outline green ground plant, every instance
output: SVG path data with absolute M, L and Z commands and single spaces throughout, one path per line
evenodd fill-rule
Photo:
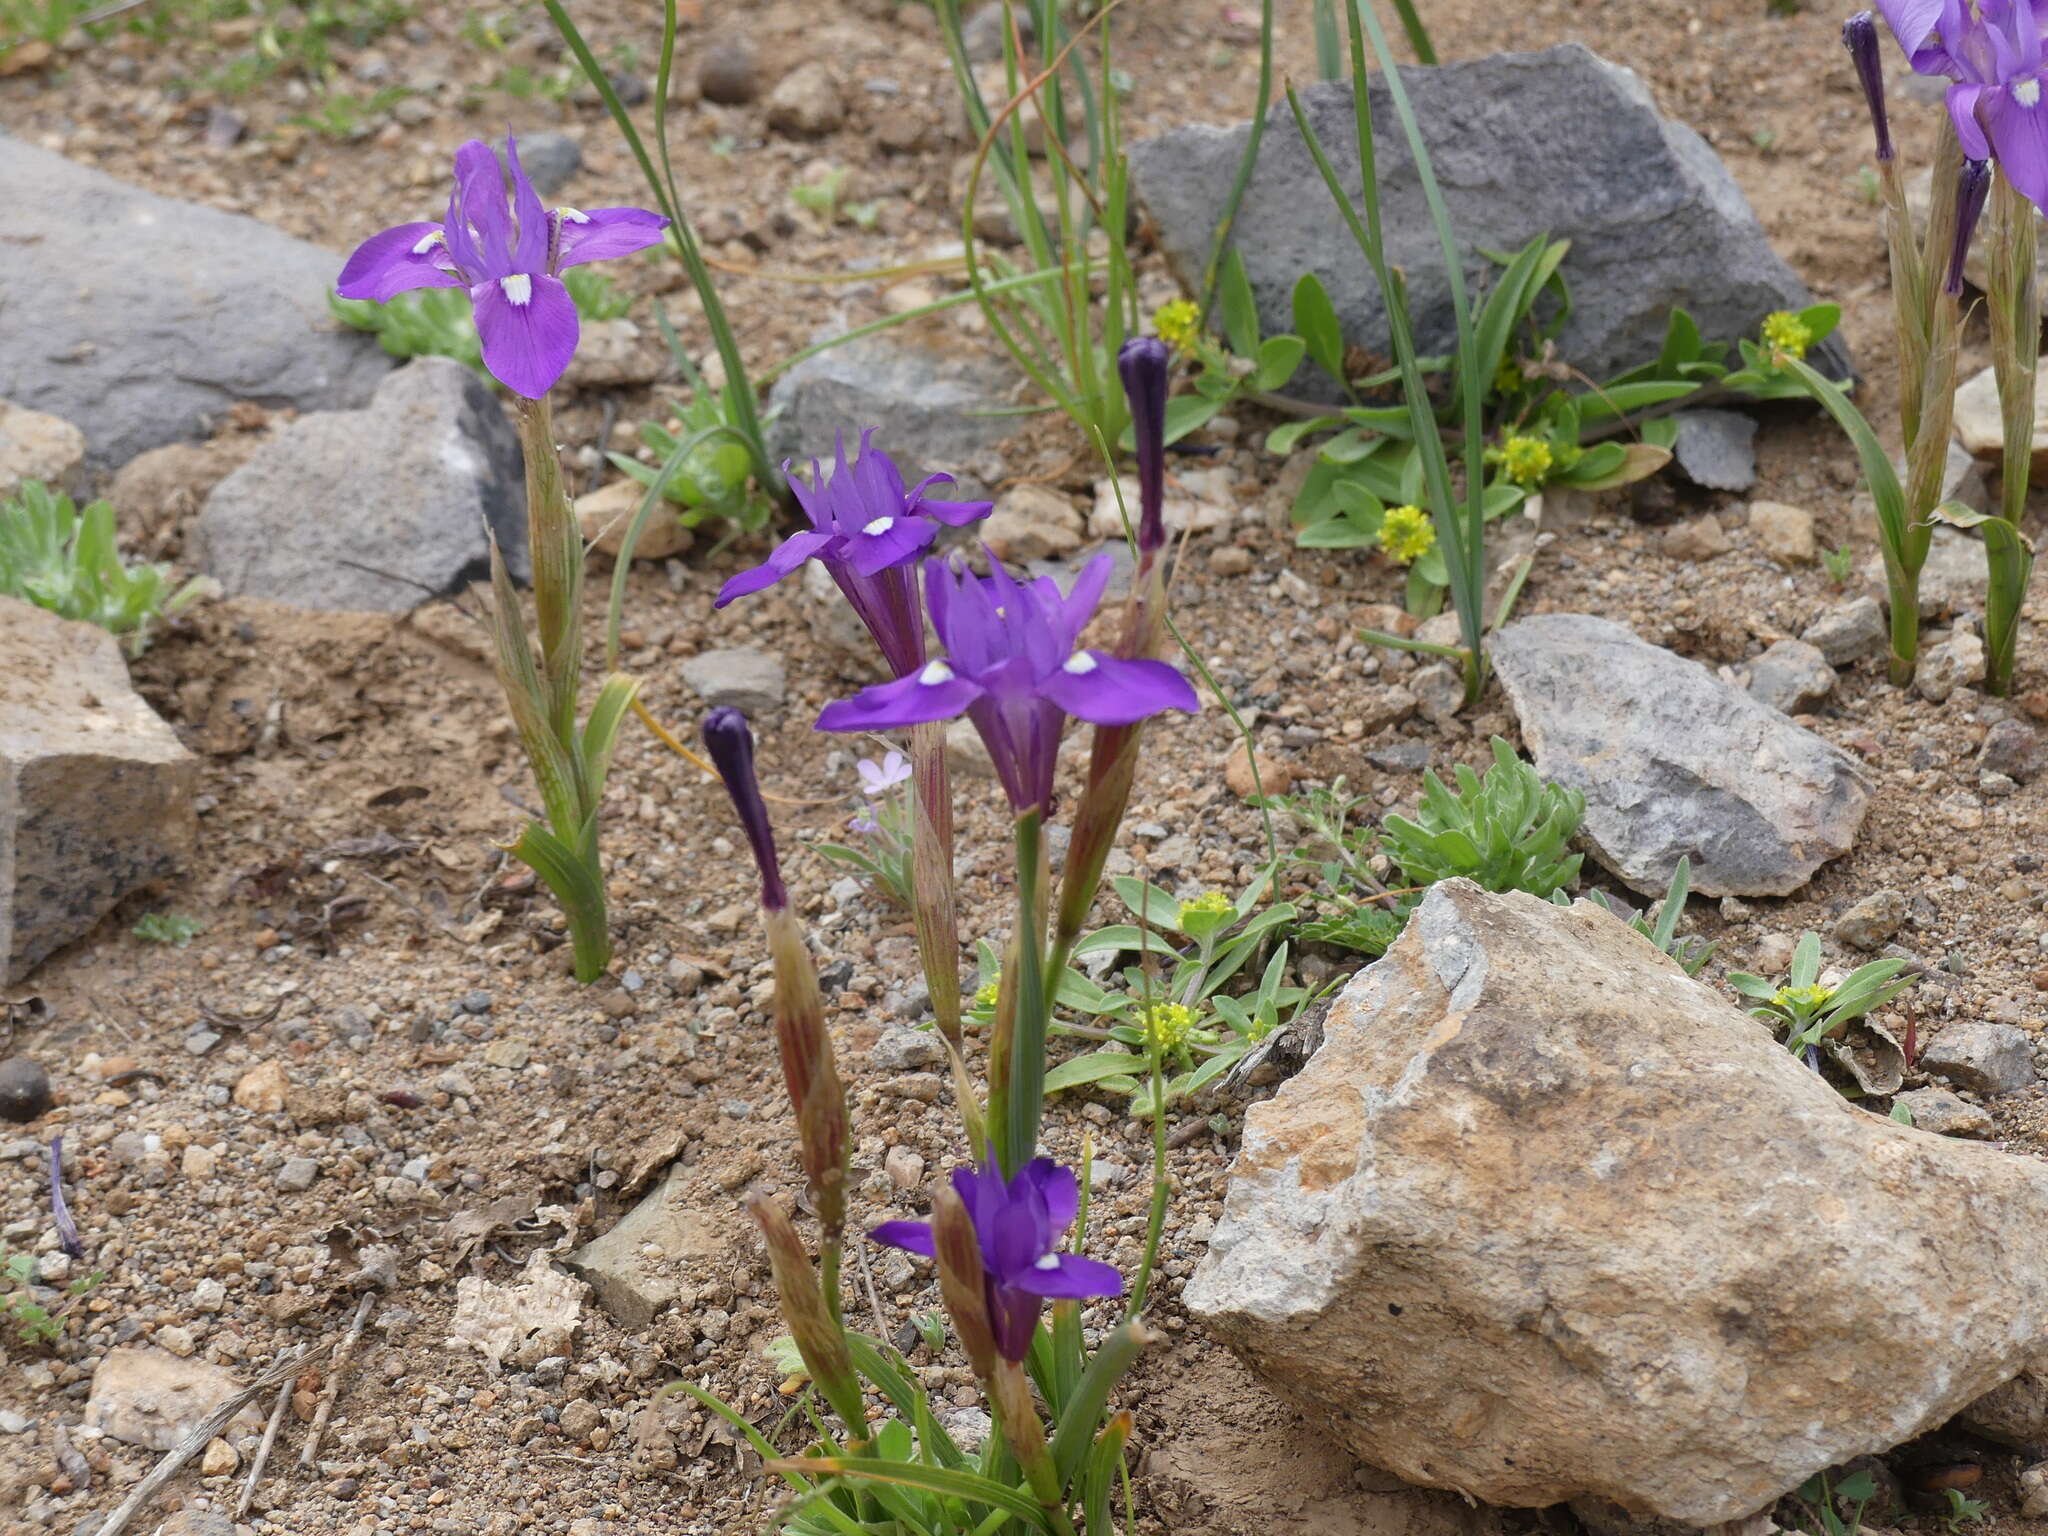
M 183 948 L 204 930 L 205 925 L 199 920 L 186 915 L 167 911 L 144 914 L 134 925 L 132 931 L 135 937 L 146 942 L 172 947 Z
M 1787 975 L 1781 984 L 1751 973 L 1731 971 L 1725 980 L 1751 1004 L 1750 1013 L 1782 1033 L 1788 1051 L 1814 1062 L 1821 1047 L 1839 1045 L 1846 1027 L 1903 993 L 1918 979 L 1910 975 L 1899 979 L 1908 962 L 1894 957 L 1866 963 L 1832 986 L 1821 981 L 1822 944 L 1819 935 L 1808 930 L 1796 945 Z
M 0 501 L 0 595 L 22 599 L 64 618 L 93 623 L 122 638 L 131 657 L 145 650 L 157 625 L 204 595 L 212 585 L 201 577 L 174 588 L 168 566 L 124 562 L 117 547 L 114 507 L 100 499 L 79 510 L 71 498 L 30 480 L 12 497 Z
M 37 1265 L 35 1255 L 15 1252 L 0 1259 L 0 1281 L 6 1285 L 6 1294 L 0 1298 L 0 1313 L 21 1343 L 36 1346 L 49 1346 L 62 1336 L 62 1317 L 68 1306 L 59 1308 L 55 1313 L 36 1299 L 32 1289 Z M 96 1288 L 103 1277 L 98 1271 L 70 1281 L 62 1293 L 68 1303 L 80 1299 Z

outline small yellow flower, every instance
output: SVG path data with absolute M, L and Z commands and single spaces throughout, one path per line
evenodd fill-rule
M 1190 917 L 1223 916 L 1232 910 L 1232 902 L 1219 891 L 1206 891 L 1196 898 L 1180 903 L 1178 915 L 1181 925 L 1185 926 Z
M 1795 313 L 1788 311 L 1777 311 L 1769 315 L 1763 323 L 1762 332 L 1763 339 L 1774 351 L 1795 359 L 1803 359 L 1815 339 L 1811 328 Z
M 1494 392 L 1501 394 L 1510 393 L 1524 386 L 1528 381 L 1517 358 L 1510 356 L 1503 358 L 1494 381 Z
M 1196 1016 L 1192 1009 L 1180 1004 L 1149 1003 L 1145 1006 L 1143 1020 L 1145 1031 L 1151 1044 L 1164 1051 L 1175 1051 L 1185 1046 L 1196 1022 Z
M 1430 550 L 1435 542 L 1435 532 L 1429 516 L 1414 504 L 1391 507 L 1385 511 L 1377 537 L 1380 547 L 1399 564 L 1409 564 Z
M 1527 489 L 1534 489 L 1544 485 L 1556 460 L 1549 443 L 1541 438 L 1523 435 L 1509 436 L 1504 446 L 1488 456 L 1502 465 L 1508 481 Z
M 1161 305 L 1153 315 L 1155 329 L 1159 337 L 1176 350 L 1184 353 L 1192 351 L 1199 331 L 1200 312 L 1198 307 L 1192 300 L 1180 299 Z
M 978 1011 L 992 1010 L 996 1006 L 999 990 L 999 982 L 991 981 L 978 987 L 972 999 L 972 1008 Z
M 1815 984 L 1796 987 L 1781 987 L 1772 995 L 1773 1004 L 1791 1010 L 1816 1010 L 1825 1005 L 1833 996 L 1833 988 Z

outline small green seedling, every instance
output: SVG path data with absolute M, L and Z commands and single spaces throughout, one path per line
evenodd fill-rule
M 1854 566 L 1854 553 L 1851 547 L 1846 544 L 1836 549 L 1822 552 L 1821 559 L 1826 573 L 1837 586 L 1845 585 L 1852 577 Z
M 53 493 L 40 481 L 26 481 L 14 497 L 0 501 L 0 595 L 20 598 L 64 618 L 91 622 L 125 639 L 129 655 L 139 655 L 147 646 L 152 628 L 213 588 L 201 577 L 172 590 L 169 567 L 153 564 L 124 565 L 116 545 L 114 508 L 104 500 L 92 502 L 81 513 L 69 496 Z
M 8 1256 L 0 1264 L 0 1281 L 6 1284 L 8 1292 L 0 1301 L 0 1317 L 15 1326 L 21 1341 L 33 1345 L 53 1345 L 62 1334 L 62 1310 L 55 1315 L 34 1298 L 31 1287 L 35 1277 L 36 1259 L 32 1254 L 17 1253 Z M 75 1300 L 95 1289 L 103 1277 L 99 1271 L 72 1279 L 64 1292 L 68 1299 Z
M 1681 854 L 1664 896 L 1656 907 L 1654 922 L 1648 913 L 1632 914 L 1602 891 L 1591 892 L 1591 899 L 1627 921 L 1629 926 L 1678 963 L 1688 976 L 1696 976 L 1719 946 L 1696 936 L 1678 937 L 1675 928 L 1684 911 L 1690 890 L 1690 859 Z M 1559 905 L 1569 905 L 1569 898 L 1562 890 L 1550 898 Z
M 864 230 L 873 230 L 879 215 L 879 204 L 873 201 L 857 203 L 841 203 L 850 170 L 842 166 L 835 166 L 813 181 L 791 188 L 791 199 L 829 226 L 842 219 Z
M 1825 1471 L 1803 1483 L 1793 1496 L 1800 1506 L 1804 1521 L 1796 1528 L 1807 1532 L 1809 1536 L 1855 1536 L 1862 1530 L 1862 1517 L 1876 1497 L 1875 1479 L 1868 1470 L 1861 1470 L 1832 1485 Z
M 134 936 L 146 942 L 180 948 L 186 947 L 204 928 L 204 924 L 191 917 L 169 911 L 147 913 L 136 922 L 132 930 Z

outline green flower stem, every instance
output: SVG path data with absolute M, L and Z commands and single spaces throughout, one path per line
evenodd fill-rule
M 1046 956 L 1044 951 L 1046 868 L 1040 811 L 1035 808 L 1024 813 L 1015 823 L 1018 929 L 1013 947 L 1016 977 L 1015 1010 L 1001 1118 L 996 1117 L 992 1098 L 991 1130 L 1001 1168 L 1010 1176 L 1035 1154 L 1042 1117 L 1045 1071 L 1045 1043 L 1049 1025 L 1050 999 L 1045 977 Z
M 1153 1112 L 1153 1179 L 1145 1242 L 1138 1271 L 1132 1285 L 1125 1321 L 1135 1320 L 1143 1311 L 1152 1274 L 1163 1235 L 1163 1225 L 1169 1196 L 1162 1051 L 1154 1044 L 1148 1049 Z
M 2032 565 L 2032 549 L 2020 531 L 2026 507 L 2031 467 L 2040 307 L 2035 268 L 2037 233 L 2034 208 L 1999 169 L 1991 196 L 1989 312 L 1994 365 L 2004 426 L 2002 496 L 2003 528 L 1985 527 L 1989 587 L 1986 610 L 1987 689 L 1996 695 L 2011 692 L 2019 615 Z
M 541 655 L 536 662 L 517 594 L 494 540 L 491 547 L 496 671 L 542 797 L 546 821 L 529 824 L 509 850 L 534 870 L 562 906 L 570 933 L 577 979 L 588 984 L 604 972 L 610 958 L 605 892 L 598 846 L 598 812 L 616 731 L 634 701 L 635 683 L 619 674 L 607 678 L 580 730 L 576 719 L 581 670 L 582 543 L 562 485 L 548 400 L 519 401 L 518 414 L 528 492 L 528 527 Z

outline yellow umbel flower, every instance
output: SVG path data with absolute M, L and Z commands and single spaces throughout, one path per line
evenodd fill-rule
M 1399 564 L 1409 564 L 1429 551 L 1435 543 L 1435 533 L 1432 521 L 1426 513 L 1413 504 L 1386 508 L 1377 537 L 1380 547 Z
M 1815 984 L 1795 987 L 1781 987 L 1773 994 L 1772 1003 L 1788 1010 L 1816 1010 L 1827 1003 L 1833 996 L 1833 988 Z
M 1174 1051 L 1185 1047 L 1196 1021 L 1196 1015 L 1189 1007 L 1178 1004 L 1149 1003 L 1144 1007 L 1143 1024 L 1150 1044 L 1163 1051 Z
M 1200 314 L 1198 306 L 1192 300 L 1180 299 L 1162 305 L 1154 312 L 1153 321 L 1158 336 L 1176 350 L 1184 353 L 1192 351 L 1199 331 Z
M 1232 911 L 1232 903 L 1222 892 L 1210 890 L 1193 899 L 1181 902 L 1177 914 L 1183 928 L 1191 916 L 1196 918 L 1222 916 Z
M 1803 359 L 1815 339 L 1811 328 L 1795 313 L 1788 311 L 1777 311 L 1769 315 L 1763 323 L 1762 332 L 1763 339 L 1774 351 L 1795 359 Z
M 1503 447 L 1492 452 L 1489 457 L 1502 466 L 1507 480 L 1526 489 L 1535 489 L 1544 484 L 1553 468 L 1555 457 L 1549 443 L 1541 438 L 1523 435 L 1509 436 Z
M 975 1010 L 980 1011 L 991 1010 L 995 1007 L 999 993 L 999 983 L 994 980 L 979 986 L 973 996 L 971 1007 Z

